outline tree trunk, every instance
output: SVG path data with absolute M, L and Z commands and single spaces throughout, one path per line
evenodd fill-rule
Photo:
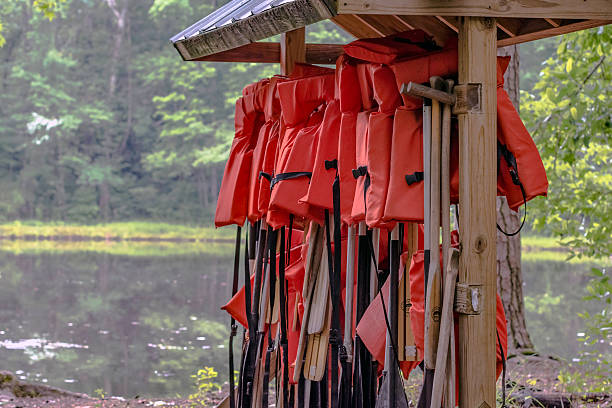
M 113 46 L 110 61 L 110 72 L 108 82 L 108 90 L 107 99 L 110 107 L 115 97 L 118 85 L 119 65 L 122 47 L 126 29 L 126 23 L 129 0 L 123 0 L 122 4 L 118 5 L 116 0 L 106 0 L 108 6 L 111 10 L 115 18 L 116 29 L 113 41 Z M 111 215 L 110 200 L 111 202 L 111 189 L 109 180 L 106 177 L 99 186 L 99 209 L 103 220 L 107 221 Z M 105 164 L 108 168 L 112 168 L 114 148 L 114 139 L 108 126 L 104 131 Z M 129 135 L 129 128 L 126 134 Z M 131 126 L 130 122 L 127 126 Z M 125 140 L 127 144 L 127 138 Z M 120 146 L 124 143 L 120 143 Z
M 521 245 L 520 234 L 510 237 L 497 231 L 497 288 L 502 301 L 507 320 L 508 336 L 508 348 L 514 350 L 533 349 L 533 345 L 526 327 L 524 313 L 524 301 L 522 289 L 523 283 L 521 265 Z M 498 49 L 498 55 L 505 55 L 513 57 L 504 76 L 505 82 L 504 87 L 517 110 L 519 109 L 519 57 L 517 45 Z M 497 223 L 504 231 L 511 232 L 518 230 L 521 221 L 519 213 L 513 211 L 509 208 L 505 197 L 497 197 Z

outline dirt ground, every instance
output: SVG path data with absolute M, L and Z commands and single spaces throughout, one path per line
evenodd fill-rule
M 227 394 L 227 389 L 219 392 L 211 393 L 205 400 L 197 401 L 188 399 L 144 398 L 127 399 L 116 397 L 102 399 L 98 398 L 91 398 L 75 394 L 68 396 L 50 396 L 34 398 L 19 398 L 0 392 L 0 407 L 5 408 L 107 408 L 167 407 L 178 408 L 215 407 Z M 525 395 L 534 392 L 552 393 L 564 391 L 558 379 L 559 370 L 563 367 L 561 362 L 551 358 L 534 355 L 511 358 L 508 362 L 506 381 L 507 407 L 537 407 L 542 406 L 525 399 Z M 410 379 L 405 382 L 405 386 L 410 407 L 415 407 L 420 389 L 420 375 L 412 375 Z M 574 407 L 597 408 L 612 407 L 612 397 L 600 396 L 592 401 L 574 400 L 569 406 Z M 498 382 L 498 407 L 501 406 L 501 378 Z M 549 405 L 568 408 L 568 404 Z

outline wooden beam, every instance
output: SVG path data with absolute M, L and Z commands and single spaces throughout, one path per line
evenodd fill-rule
M 374 30 L 367 26 L 363 24 L 361 20 L 357 18 L 357 16 L 349 14 L 345 14 L 343 15 L 337 15 L 331 19 L 334 23 L 344 30 L 357 38 L 368 38 L 381 37 L 382 35 L 378 33 Z
M 256 42 L 238 48 L 196 59 L 191 61 L 226 62 L 263 63 L 280 63 L 281 48 L 280 43 L 270 42 Z M 310 44 L 305 44 L 306 49 L 305 62 L 311 64 L 335 64 L 336 59 L 343 53 L 343 46 L 340 44 Z
M 544 20 L 535 20 L 536 23 L 530 22 L 520 28 L 520 32 L 515 37 L 511 37 L 499 40 L 497 43 L 499 47 L 522 43 L 555 36 L 582 30 L 601 26 L 611 24 L 612 20 L 585 20 L 557 27 L 545 28 L 541 28 L 537 22 Z M 538 29 L 533 25 L 537 23 L 538 27 Z
M 459 283 L 481 288 L 482 296 L 480 300 L 480 315 L 459 315 L 459 407 L 494 408 L 496 404 L 495 382 L 496 350 L 496 183 L 497 176 L 496 133 L 496 24 L 493 18 L 462 17 L 459 24 L 458 73 L 459 84 L 481 84 L 481 97 L 480 110 L 458 115 L 459 125 L 459 167 L 460 171 L 459 190 L 460 223 L 461 227 L 460 238 L 461 252 L 459 268 Z
M 190 60 L 232 49 L 279 34 L 309 25 L 319 21 L 331 18 L 334 14 L 323 0 L 294 0 L 266 10 L 224 26 L 198 34 L 189 38 L 176 41 L 174 45 L 184 60 Z
M 293 71 L 296 62 L 306 62 L 305 32 L 305 28 L 303 27 L 282 34 L 280 45 L 280 56 L 281 74 L 286 75 L 290 75 Z
M 507 17 L 538 18 L 583 19 L 612 19 L 612 8 L 609 0 L 339 0 L 338 5 L 338 14 L 390 14 L 413 15 L 431 15 Z

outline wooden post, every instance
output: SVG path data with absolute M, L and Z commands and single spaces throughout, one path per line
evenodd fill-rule
M 497 168 L 496 161 L 496 23 L 494 18 L 472 17 L 461 17 L 459 26 L 459 84 L 481 84 L 481 101 L 480 106 L 459 115 L 459 149 L 460 177 L 459 189 L 461 252 L 459 268 L 459 282 L 481 290 L 479 315 L 459 315 L 459 406 L 463 408 L 495 408 L 495 387 L 496 335 L 496 229 L 495 225 Z
M 296 62 L 305 62 L 306 58 L 305 35 L 305 28 L 303 27 L 282 34 L 281 43 L 281 53 L 280 57 L 281 71 L 282 75 L 288 75 L 292 73 Z

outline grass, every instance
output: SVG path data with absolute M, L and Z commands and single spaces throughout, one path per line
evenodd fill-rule
M 212 240 L 231 240 L 234 235 L 234 228 L 216 229 L 212 227 L 191 226 L 175 224 L 132 221 L 90 225 L 84 225 L 55 222 L 25 221 L 14 221 L 9 223 L 0 224 L 0 236 L 17 238 L 72 237 L 76 237 L 92 239 L 117 239 L 122 240 L 145 239 L 168 240 L 194 240 L 199 243 Z
M 521 239 L 522 252 L 521 257 L 523 261 L 533 262 L 544 261 L 567 262 L 573 264 L 595 263 L 604 266 L 608 266 L 612 264 L 611 259 L 601 259 L 583 256 L 583 257 L 576 257 L 569 259 L 570 251 L 561 244 L 558 239 L 552 237 L 529 235 L 523 235 Z
M 89 252 L 121 256 L 142 256 L 147 257 L 206 254 L 215 254 L 220 256 L 232 254 L 233 245 L 225 242 L 209 242 L 205 243 L 197 242 L 169 242 L 115 241 L 54 241 L 46 240 L 42 241 L 22 240 L 1 240 L 0 245 L 0 250 L 14 254 L 64 253 L 73 252 Z

